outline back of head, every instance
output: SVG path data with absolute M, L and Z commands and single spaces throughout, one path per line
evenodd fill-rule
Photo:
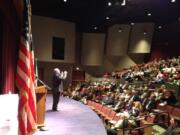
M 58 68 L 54 68 L 54 73 L 56 74 L 60 74 L 60 69 Z

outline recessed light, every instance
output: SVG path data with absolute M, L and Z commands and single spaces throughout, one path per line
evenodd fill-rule
M 159 24 L 158 29 L 162 29 L 162 26 L 160 25 Z
M 108 16 L 106 16 L 106 20 L 109 20 L 111 18 Z
M 153 14 L 149 13 L 148 12 L 147 16 L 151 16 Z
M 171 0 L 172 3 L 175 3 L 177 1 L 175 0 Z
M 76 66 L 76 70 L 79 70 L 81 68 L 77 67 Z
M 121 6 L 125 6 L 126 4 L 126 0 L 123 0 L 121 4 Z
M 67 2 L 67 0 L 62 0 L 65 2 Z
M 95 25 L 94 30 L 97 30 L 99 28 L 96 26 Z
M 113 4 L 110 2 L 108 2 L 108 6 L 111 6 Z
M 147 35 L 147 32 L 145 31 L 144 30 L 143 35 Z
M 136 24 L 132 22 L 131 25 L 134 26 Z
M 122 32 L 122 28 L 120 26 L 118 29 L 119 34 L 120 33 Z

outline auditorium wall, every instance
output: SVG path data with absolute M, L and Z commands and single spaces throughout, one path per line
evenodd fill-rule
M 180 41 L 176 42 L 171 42 L 167 43 L 169 42 L 161 43 L 155 43 L 153 44 L 151 53 L 149 59 L 150 61 L 154 59 L 158 59 L 162 58 L 160 59 L 165 59 L 169 57 L 169 58 L 176 57 L 180 56 L 180 46 L 179 48 L 180 44 Z
M 83 65 L 87 65 L 92 66 L 102 65 L 103 61 L 104 52 L 105 40 L 105 34 L 103 33 L 83 33 L 82 41 L 82 45 L 81 50 L 82 48 L 81 55 L 81 62 Z
M 131 33 L 129 39 L 129 45 L 128 52 L 131 53 L 150 53 L 151 49 L 151 44 L 154 31 L 154 23 L 136 23 L 132 26 L 131 31 Z
M 74 63 L 75 61 L 75 24 L 70 22 L 55 19 L 39 16 L 32 15 L 32 27 L 33 39 L 35 55 L 39 61 L 59 62 L 70 63 Z M 58 60 L 52 59 L 52 41 L 53 37 L 57 37 L 64 38 L 65 42 L 65 49 L 64 56 L 64 60 Z
M 152 38 L 154 29 L 154 24 L 150 23 L 138 23 L 133 26 L 126 24 L 116 24 L 110 27 L 109 28 L 106 34 L 105 45 L 105 50 L 103 58 L 103 61 L 101 65 L 88 65 L 88 66 L 82 63 L 83 64 L 83 68 L 86 72 L 89 79 L 89 76 L 97 76 L 95 77 L 101 76 L 107 72 L 111 72 L 114 70 L 120 69 L 127 68 L 136 64 L 139 64 L 144 62 L 146 56 L 150 53 L 151 45 Z M 91 57 L 88 52 L 90 50 L 88 49 L 82 53 L 86 54 L 86 57 Z M 141 41 L 146 41 L 142 43 Z M 95 58 L 98 59 L 98 56 Z M 146 32 L 145 34 L 143 33 Z
M 86 78 L 88 75 L 88 78 L 95 77 L 100 77 L 106 73 L 107 72 L 111 72 L 115 70 L 124 69 L 122 68 L 127 68 L 136 64 L 141 63 L 144 61 L 144 55 L 142 54 L 138 54 L 132 57 L 132 54 L 124 56 L 104 56 L 104 60 L 102 65 L 100 66 L 85 66 L 81 67 L 86 71 Z
M 127 24 L 126 25 L 124 24 L 116 24 L 108 28 L 107 36 L 107 40 L 106 53 L 108 56 L 123 56 L 127 54 L 128 45 L 129 41 L 129 37 L 130 31 L 131 26 Z
M 156 30 L 153 43 L 152 44 L 151 54 L 150 55 L 149 60 L 152 60 L 156 58 L 162 58 L 164 59 L 168 57 L 176 57 L 180 55 L 180 38 L 180 33 L 179 28 L 180 30 L 180 24 L 178 20 L 177 21 L 166 25 L 167 26 L 163 26 L 163 29 L 157 30 Z

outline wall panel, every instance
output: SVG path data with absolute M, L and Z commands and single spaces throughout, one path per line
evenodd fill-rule
M 82 48 L 81 63 L 84 65 L 102 65 L 103 61 L 104 51 L 105 38 L 105 34 L 93 33 L 83 33 L 82 42 Z
M 123 56 L 127 54 L 128 42 L 129 39 L 130 25 L 117 24 L 112 26 L 108 29 L 107 45 L 106 50 L 106 54 L 110 56 Z
M 133 27 L 132 25 L 131 34 L 129 46 L 128 53 L 150 53 L 151 49 L 151 45 L 154 29 L 154 24 L 152 23 L 136 23 Z

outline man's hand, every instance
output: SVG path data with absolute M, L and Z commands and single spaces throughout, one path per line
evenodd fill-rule
M 68 72 L 67 71 L 63 71 L 65 72 L 63 73 L 67 75 Z

